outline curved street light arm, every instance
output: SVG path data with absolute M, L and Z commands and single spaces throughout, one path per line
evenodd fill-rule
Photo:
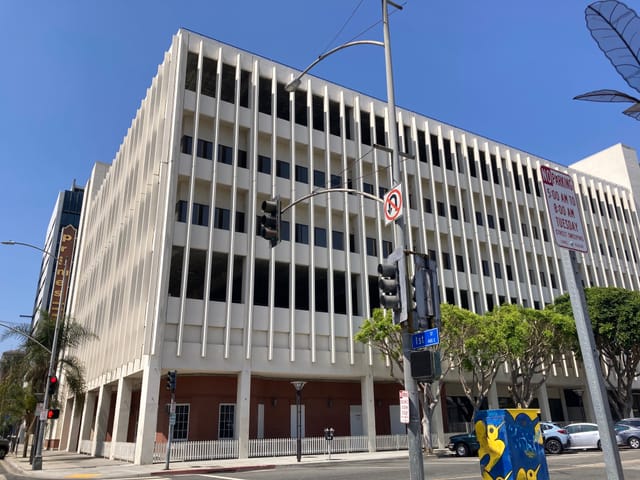
M 341 50 L 352 46 L 361 45 L 367 45 L 365 44 L 380 46 L 384 47 L 384 42 L 373 40 L 359 40 L 346 43 L 336 47 L 318 56 L 319 57 L 296 77 L 285 85 L 284 89 L 288 92 L 292 92 L 297 89 L 301 82 L 301 78 L 307 73 L 316 65 L 325 58 Z
M 341 192 L 360 195 L 375 201 L 382 203 L 384 203 L 384 200 L 380 198 L 370 194 L 356 190 L 347 188 L 328 188 L 314 191 L 297 199 L 285 207 L 281 209 L 281 214 L 285 213 L 288 210 L 292 207 L 301 202 L 308 199 L 321 194 L 326 194 L 336 192 Z
M 32 244 L 11 240 L 7 241 L 4 241 L 0 242 L 0 244 L 7 245 L 19 245 L 29 247 L 38 250 L 55 259 L 57 257 L 50 252 L 42 248 Z

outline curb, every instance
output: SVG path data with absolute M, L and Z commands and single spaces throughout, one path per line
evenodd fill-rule
M 164 470 L 153 472 L 149 472 L 149 475 L 154 476 L 166 475 L 170 474 L 173 475 L 196 474 L 223 473 L 233 473 L 251 471 L 260 470 L 275 469 L 276 465 L 269 464 L 269 465 L 240 466 L 234 467 L 208 467 L 185 469 L 181 470 L 175 469 Z

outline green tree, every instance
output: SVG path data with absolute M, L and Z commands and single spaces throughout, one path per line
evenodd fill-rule
M 538 388 L 544 384 L 551 366 L 561 360 L 562 354 L 573 351 L 576 347 L 575 324 L 572 318 L 549 309 L 543 310 L 537 310 L 513 304 L 505 304 L 486 314 L 485 318 L 495 320 L 504 334 L 506 349 L 505 359 L 511 379 L 508 389 L 515 404 L 527 408 L 533 399 Z
M 374 309 L 372 318 L 364 321 L 355 337 L 356 341 L 370 345 L 381 353 L 389 362 L 390 374 L 399 384 L 404 385 L 404 375 L 402 329 L 400 325 L 393 324 L 392 310 Z M 431 430 L 432 417 L 440 398 L 440 392 L 442 385 L 442 380 L 448 371 L 443 369 L 431 383 L 418 382 L 418 386 L 421 396 L 420 401 L 422 413 L 422 421 L 423 443 L 427 451 L 432 452 L 433 448 L 430 434 Z M 443 336 L 441 332 L 441 344 L 440 352 L 442 352 Z
M 56 323 L 56 318 L 51 317 L 46 311 L 41 311 L 34 328 L 29 324 L 18 325 L 15 329 L 4 334 L 3 338 L 12 337 L 21 341 L 20 349 L 24 354 L 18 364 L 11 367 L 17 372 L 16 382 L 22 382 L 27 384 L 24 416 L 30 432 L 35 424 L 34 411 L 34 399 L 43 393 L 46 386 Z M 97 338 L 95 334 L 68 317 L 60 322 L 57 343 L 56 357 L 55 361 L 56 373 L 64 376 L 67 388 L 76 396 L 80 398 L 84 395 L 85 390 L 84 367 L 80 360 L 70 353 L 77 347 Z M 51 401 L 51 405 L 57 405 L 55 396 Z M 26 455 L 27 447 L 26 441 L 23 455 Z
M 447 358 L 451 363 L 451 368 L 457 370 L 459 379 L 464 392 L 474 408 L 474 413 L 479 410 L 507 355 L 507 343 L 500 319 L 496 317 L 482 316 L 454 305 L 441 304 L 442 329 L 446 337 Z
M 632 416 L 633 412 L 632 388 L 634 379 L 639 373 L 638 368 L 640 361 L 640 292 L 611 287 L 593 287 L 584 289 L 587 307 L 601 364 L 610 402 L 615 414 L 620 418 Z M 558 312 L 573 316 L 569 295 L 565 294 L 555 299 L 554 309 Z

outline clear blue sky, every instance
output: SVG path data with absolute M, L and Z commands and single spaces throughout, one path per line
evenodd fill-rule
M 123 0 L 93 1 L 5 0 L 0 3 L 0 37 L 3 47 L 0 80 L 0 240 L 12 239 L 42 246 L 57 193 L 72 186 L 73 180 L 84 186 L 95 161 L 111 162 L 175 32 L 181 26 L 302 70 L 327 49 L 353 39 L 381 18 L 380 0 Z M 584 9 L 591 2 L 575 0 L 539 0 L 535 2 L 458 0 L 406 0 L 404 10 L 390 17 L 397 105 L 565 165 L 619 142 L 638 148 L 640 123 L 621 114 L 623 105 L 572 101 L 575 95 L 606 87 L 637 95 L 616 72 L 585 28 Z M 36 249 L 0 246 L 0 322 L 20 322 L 19 315 L 31 313 L 41 258 Z M 371 45 L 344 50 L 319 64 L 313 74 L 382 99 L 386 98 L 383 51 Z M 382 39 L 379 23 L 360 38 Z M 13 347 L 16 341 L 0 341 L 0 352 Z M 627 0 L 627 6 L 640 10 L 640 0 Z M 359 4 L 350 22 L 344 25 Z

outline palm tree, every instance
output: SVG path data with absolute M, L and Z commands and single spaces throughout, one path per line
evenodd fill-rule
M 25 404 L 24 416 L 30 432 L 35 424 L 33 401 L 27 399 L 33 399 L 46 388 L 56 325 L 56 319 L 47 312 L 41 310 L 35 325 L 27 324 L 17 325 L 14 329 L 4 334 L 2 338 L 13 337 L 22 341 L 20 349 L 23 353 L 20 361 L 12 366 L 11 371 L 16 375 L 10 376 L 16 383 L 27 385 L 24 389 Z M 85 391 L 84 367 L 80 360 L 69 352 L 88 341 L 97 339 L 96 335 L 69 317 L 60 322 L 57 340 L 56 355 L 54 362 L 55 371 L 62 374 L 71 393 L 78 397 L 82 396 Z M 56 404 L 55 398 L 50 400 L 52 405 Z M 28 447 L 25 442 L 24 456 Z

